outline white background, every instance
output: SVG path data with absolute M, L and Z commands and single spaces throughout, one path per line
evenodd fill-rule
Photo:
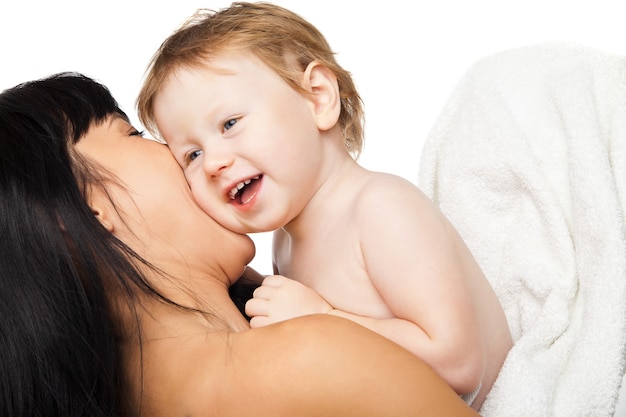
M 370 169 L 392 172 L 416 183 L 421 146 L 450 92 L 471 63 L 488 54 L 515 47 L 546 41 L 575 41 L 626 56 L 626 18 L 621 1 L 534 0 L 522 1 L 492 0 L 451 0 L 366 2 L 359 0 L 275 0 L 277 4 L 287 7 L 307 18 L 325 34 L 342 65 L 352 73 L 364 100 L 367 120 L 365 149 L 360 162 Z M 135 116 L 134 103 L 146 65 L 159 44 L 187 17 L 200 7 L 216 9 L 227 6 L 231 1 L 212 0 L 136 1 L 74 1 L 3 1 L 0 7 L 0 90 L 23 81 L 66 70 L 79 71 L 98 79 L 108 86 L 137 127 L 141 129 Z M 269 234 L 255 235 L 257 257 L 252 265 L 263 273 L 270 273 Z
M 528 1 L 461 0 L 414 1 L 390 0 L 374 3 L 355 0 L 276 0 L 277 4 L 287 7 L 307 18 L 325 34 L 341 65 L 352 73 L 366 105 L 366 145 L 360 161 L 367 168 L 391 172 L 416 182 L 421 146 L 450 92 L 471 63 L 488 54 L 511 48 L 545 41 L 562 40 L 576 41 L 612 52 L 626 54 L 626 15 L 619 6 L 621 1 L 532 0 Z M 199 7 L 216 9 L 230 5 L 230 0 L 180 0 L 156 2 L 146 0 L 78 1 L 3 1 L 0 7 L 0 90 L 21 82 L 60 71 L 80 71 L 101 81 L 108 86 L 138 128 L 134 103 L 148 61 L 161 42 Z M 252 265 L 263 273 L 271 273 L 269 234 L 254 235 L 258 254 Z

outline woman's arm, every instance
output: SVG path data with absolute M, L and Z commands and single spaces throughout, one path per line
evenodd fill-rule
M 425 363 L 398 345 L 348 320 L 326 315 L 311 315 L 252 330 L 230 334 L 225 354 L 212 362 L 213 366 L 200 368 L 209 374 L 202 378 L 210 384 L 197 384 L 213 391 L 204 395 L 205 405 L 199 403 L 200 409 L 212 409 L 219 417 L 253 415 L 258 417 L 305 416 L 325 417 L 357 416 L 361 417 L 390 416 L 477 416 L 441 378 Z M 205 352 L 197 359 L 200 364 L 210 355 L 215 359 L 215 352 Z

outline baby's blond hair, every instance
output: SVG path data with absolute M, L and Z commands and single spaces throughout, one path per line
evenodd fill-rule
M 206 67 L 211 58 L 228 49 L 251 51 L 296 90 L 304 92 L 300 84 L 302 73 L 311 62 L 316 61 L 333 71 L 337 78 L 341 100 L 341 112 L 338 120 L 344 136 L 346 149 L 356 159 L 363 148 L 363 133 L 364 117 L 362 103 L 350 73 L 342 68 L 336 61 L 334 54 L 324 36 L 310 23 L 298 15 L 282 7 L 262 2 L 257 3 L 235 2 L 230 7 L 217 11 L 201 9 L 193 15 L 176 31 L 163 42 L 149 64 L 144 82 L 137 100 L 137 107 L 141 123 L 155 136 L 160 137 L 154 118 L 154 100 L 164 82 L 180 67 L 194 68 Z

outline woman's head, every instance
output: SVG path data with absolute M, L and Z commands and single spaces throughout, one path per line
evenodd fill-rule
M 79 74 L 65 73 L 19 85 L 0 93 L 0 264 L 0 415 L 115 415 L 118 399 L 124 399 L 124 378 L 120 363 L 119 345 L 126 338 L 140 339 L 137 306 L 138 297 L 143 293 L 174 305 L 150 279 L 158 275 L 171 277 L 183 270 L 215 268 L 227 271 L 233 281 L 254 254 L 254 246 L 249 238 L 227 231 L 205 215 L 194 203 L 181 171 L 164 145 L 140 137 L 107 89 L 93 80 Z
M 199 10 L 175 33 L 165 40 L 153 58 L 137 102 L 140 118 L 146 127 L 156 135 L 157 129 L 154 116 L 154 102 L 161 86 L 180 68 L 200 68 L 209 64 L 212 58 L 226 51 L 249 51 L 254 54 L 279 75 L 293 88 L 304 93 L 301 87 L 302 73 L 311 62 L 317 61 L 332 70 L 337 78 L 341 99 L 341 110 L 339 122 L 346 140 L 345 147 L 357 157 L 363 147 L 363 113 L 361 100 L 350 74 L 338 64 L 325 38 L 313 25 L 289 10 L 268 3 L 247 3 L 241 2 L 216 12 L 204 10 Z
M 254 256 L 254 245 L 249 237 L 229 231 L 210 217 L 196 204 L 180 167 L 164 144 L 144 138 L 122 117 L 115 115 L 104 123 L 92 127 L 72 149 L 75 155 L 97 167 L 100 173 L 100 183 L 90 183 L 85 195 L 91 210 L 105 228 L 167 276 L 179 277 L 196 272 L 203 273 L 210 269 L 218 268 L 226 272 L 227 276 L 234 280 L 242 274 L 243 268 Z

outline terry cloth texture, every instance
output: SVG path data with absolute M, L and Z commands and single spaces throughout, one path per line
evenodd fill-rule
M 484 58 L 471 67 L 453 93 L 425 143 L 420 162 L 420 187 L 437 203 L 463 236 L 501 300 L 515 341 L 496 382 L 480 411 L 483 417 L 572 417 L 581 416 L 608 417 L 613 415 L 624 370 L 626 331 L 626 242 L 624 220 L 626 198 L 626 57 L 616 56 L 579 45 L 549 43 L 516 49 Z

